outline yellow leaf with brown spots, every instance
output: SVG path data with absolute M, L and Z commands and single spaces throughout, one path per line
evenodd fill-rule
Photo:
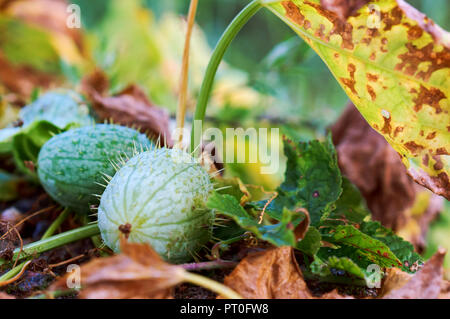
M 390 144 L 400 155 L 411 176 L 419 183 L 429 188 L 436 193 L 450 199 L 450 34 L 439 27 L 434 22 L 402 0 L 341 1 L 335 0 L 293 0 L 289 1 L 265 1 L 265 6 L 285 22 L 309 44 L 323 60 L 366 120 L 376 131 L 383 135 Z

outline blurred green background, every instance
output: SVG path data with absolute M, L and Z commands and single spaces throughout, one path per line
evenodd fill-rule
M 322 61 L 292 30 L 267 10 L 261 10 L 240 33 L 226 53 L 225 60 L 234 68 L 245 71 L 248 76 L 248 84 L 257 91 L 275 98 L 266 110 L 267 116 L 283 119 L 288 119 L 292 122 L 301 122 L 320 131 L 335 120 L 345 106 L 347 98 Z M 200 0 L 196 20 L 206 36 L 209 47 L 213 48 L 223 31 L 236 14 L 250 1 L 246 0 L 228 0 L 212 1 Z M 450 30 L 450 0 L 408 0 L 411 4 L 429 16 L 446 29 Z M 81 5 L 83 21 L 86 26 L 91 27 L 98 25 L 107 14 L 107 7 L 113 1 L 105 0 L 75 0 L 74 3 Z M 159 20 L 168 13 L 173 13 L 179 15 L 186 15 L 190 2 L 186 0 L 173 0 L 169 1 L 153 0 L 142 0 L 142 4 L 153 11 L 155 19 Z

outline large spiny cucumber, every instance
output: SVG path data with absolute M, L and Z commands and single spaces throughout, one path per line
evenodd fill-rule
M 126 235 L 130 242 L 150 243 L 154 249 L 167 260 L 174 262 L 185 262 L 192 258 L 203 245 L 210 240 L 214 215 L 212 211 L 206 208 L 205 203 L 213 188 L 208 173 L 188 154 L 180 150 L 161 148 L 139 154 L 127 162 L 116 174 L 111 180 L 102 196 L 98 212 L 98 222 L 104 242 L 115 251 L 119 251 L 120 236 Z

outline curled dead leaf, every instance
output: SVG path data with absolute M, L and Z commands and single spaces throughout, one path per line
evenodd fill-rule
M 82 290 L 80 292 L 79 297 L 89 299 L 128 299 L 132 298 L 155 299 L 161 299 L 172 298 L 172 287 L 180 283 L 183 279 L 183 268 L 165 263 L 155 251 L 149 246 L 145 244 L 139 244 L 129 243 L 123 239 L 121 246 L 122 253 L 115 256 L 95 259 L 86 264 L 82 265 L 80 270 Z M 62 290 L 67 289 L 67 280 L 70 279 L 70 273 L 60 279 L 52 286 L 50 290 Z
M 88 96 L 92 103 L 94 109 L 101 120 L 111 120 L 115 123 L 129 126 L 133 126 L 156 137 L 161 137 L 161 142 L 169 146 L 173 145 L 169 129 L 169 115 L 167 111 L 152 104 L 148 99 L 143 91 L 136 85 L 130 85 L 120 92 L 113 96 L 107 96 L 107 90 L 109 85 L 106 77 L 101 71 L 97 71 L 88 76 L 83 79 L 81 86 L 82 91 Z
M 389 274 L 391 278 L 387 277 L 385 284 L 389 286 L 383 288 L 384 295 L 383 299 L 435 299 L 439 297 L 441 293 L 443 281 L 443 263 L 446 252 L 444 249 L 439 249 L 437 253 L 426 262 L 423 268 L 414 275 L 401 274 L 397 272 Z
M 294 232 L 296 240 L 298 241 L 304 238 L 306 234 L 308 231 L 310 223 L 310 216 L 308 210 L 304 208 L 299 208 L 294 212 L 299 213 L 297 212 L 301 212 L 303 213 L 305 217 L 299 225 L 295 228 Z
M 309 290 L 294 255 L 292 247 L 285 246 L 268 250 L 261 252 L 251 254 L 244 258 L 231 274 L 226 277 L 224 283 L 245 298 L 254 299 L 316 299 Z M 344 297 L 333 291 L 324 295 L 319 298 L 332 299 L 339 299 Z

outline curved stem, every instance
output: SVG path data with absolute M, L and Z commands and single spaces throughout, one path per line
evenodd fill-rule
M 39 254 L 50 250 L 70 243 L 79 240 L 91 237 L 100 233 L 97 223 L 93 224 L 81 227 L 53 236 L 34 242 L 24 246 L 22 252 L 20 256 L 21 259 L 35 254 Z M 14 249 L 13 259 L 16 258 L 21 248 Z M 0 259 L 0 266 L 8 262 Z
M 242 299 L 242 297 L 234 291 L 228 287 L 222 284 L 203 276 L 196 274 L 188 272 L 184 272 L 183 277 L 184 281 L 206 288 L 228 299 Z
M 69 214 L 69 209 L 65 208 L 62 212 L 53 222 L 49 227 L 44 234 L 41 239 L 45 239 L 53 235 L 60 226 L 62 224 Z M 22 262 L 22 263 L 11 269 L 0 277 L 0 285 L 6 281 L 10 280 L 11 279 L 18 274 L 24 269 L 26 263 L 30 261 L 31 259 L 30 260 Z
M 201 138 L 202 132 L 199 132 L 199 128 L 196 121 L 203 121 L 205 114 L 207 105 L 216 73 L 219 65 L 228 47 L 237 34 L 248 21 L 262 6 L 262 0 L 254 0 L 246 6 L 233 20 L 224 32 L 217 44 L 210 59 L 203 81 L 200 91 L 192 124 L 191 139 L 191 152 L 198 154 L 200 153 L 199 146 L 201 142 Z
M 27 262 L 29 262 L 29 260 L 21 263 L 15 267 L 11 269 L 4 274 L 0 277 L 0 286 L 2 286 L 4 282 L 5 282 L 16 276 L 18 274 L 19 274 L 24 267 Z

